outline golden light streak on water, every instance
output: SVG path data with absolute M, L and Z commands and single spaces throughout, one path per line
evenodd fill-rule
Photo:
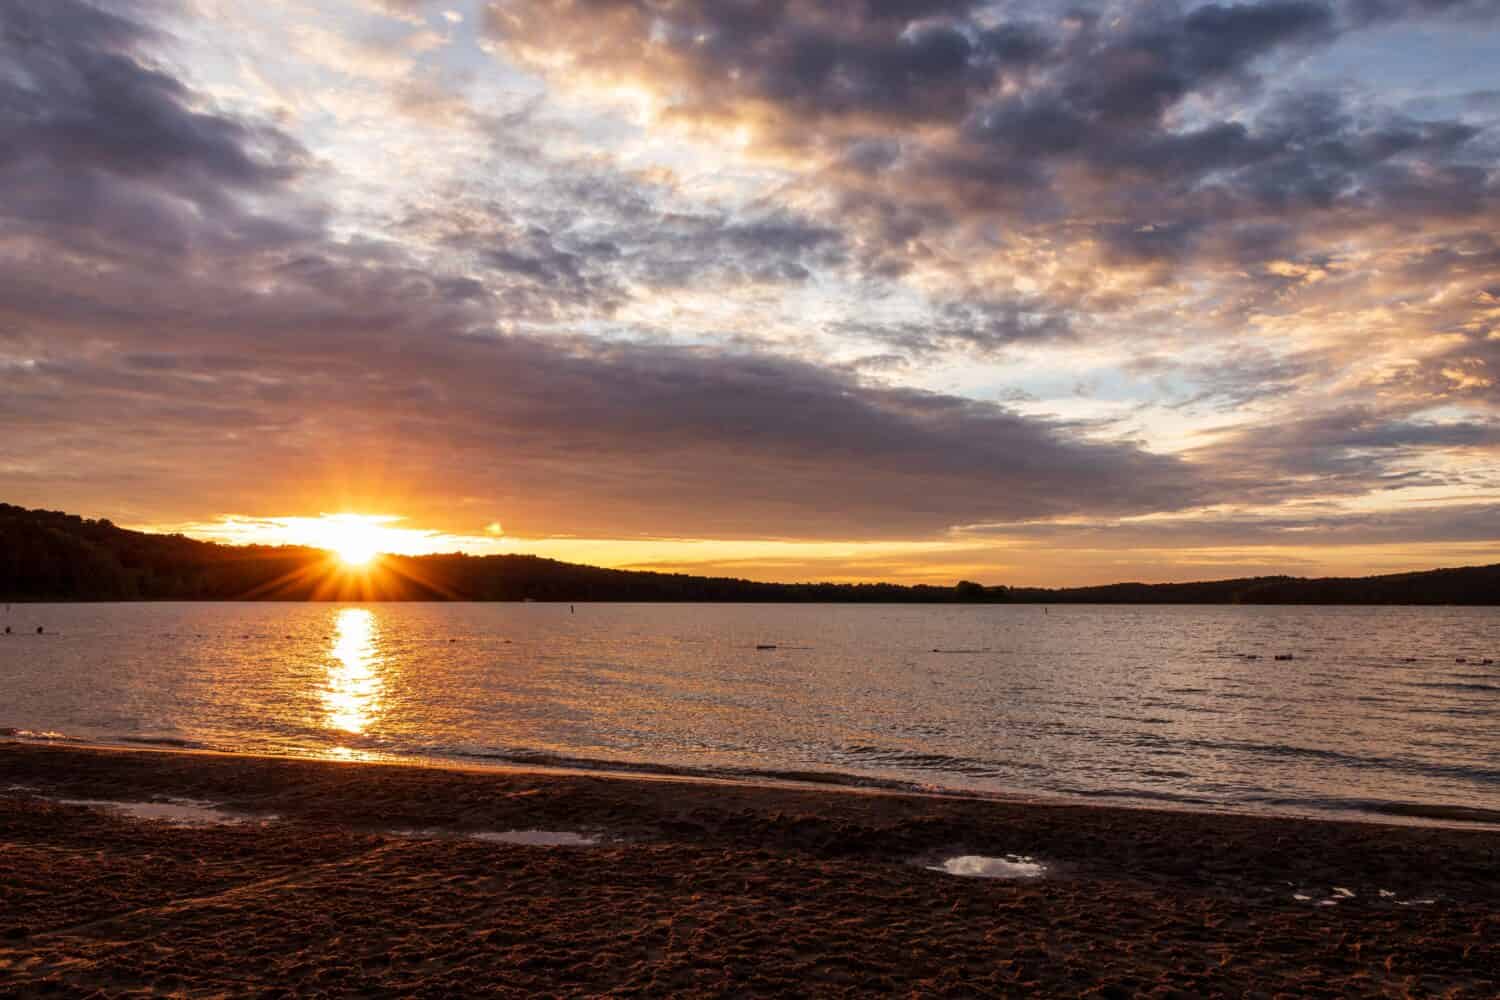
M 1442 823 L 1500 808 L 1494 717 L 1500 713 L 1500 620 L 1494 607 L 1098 606 L 730 605 L 493 603 L 154 603 L 17 605 L 12 617 L 47 628 L 0 639 L 0 739 L 135 743 L 355 761 L 392 758 L 465 764 L 603 761 L 774 775 L 807 772 L 1003 794 L 1104 796 L 1132 802 Z
M 320 693 L 325 727 L 356 735 L 363 734 L 380 715 L 385 685 L 383 675 L 384 662 L 378 650 L 378 622 L 373 611 L 359 608 L 347 608 L 339 611 L 336 618 L 336 632 L 331 649 L 326 681 Z

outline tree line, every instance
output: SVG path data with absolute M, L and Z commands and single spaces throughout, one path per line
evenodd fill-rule
M 413 557 L 387 556 L 368 571 L 348 569 L 323 550 L 292 546 L 232 546 L 118 528 L 108 520 L 0 504 L 0 601 L 269 600 L 364 600 L 929 603 L 1310 604 L 1500 604 L 1500 565 L 1356 578 L 1305 579 L 1282 576 L 1171 584 L 1128 583 L 1064 589 L 1015 587 L 960 581 L 954 586 L 818 583 L 784 584 L 692 575 L 608 569 L 522 555 L 471 556 L 459 553 Z

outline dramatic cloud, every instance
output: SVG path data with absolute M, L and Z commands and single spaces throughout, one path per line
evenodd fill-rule
M 292 501 L 308 471 L 332 460 L 353 476 L 373 471 L 384 485 L 412 494 L 436 483 L 444 493 L 417 502 L 433 514 L 450 494 L 503 497 L 512 530 L 567 534 L 606 517 L 612 531 L 718 536 L 870 537 L 932 533 L 972 519 L 1177 509 L 1204 490 L 1192 468 L 1129 444 L 1088 442 L 1067 424 L 1020 417 L 997 406 L 919 390 L 877 387 L 803 362 L 726 351 L 499 335 L 481 328 L 488 311 L 458 290 L 385 264 L 301 259 L 267 272 L 276 294 L 251 297 L 212 287 L 183 287 L 143 316 L 95 291 L 83 297 L 85 312 L 109 319 L 75 332 L 109 348 L 91 357 L 33 361 L 5 372 L 7 421 L 17 433 L 51 438 L 53 464 L 96 469 L 100 497 L 137 477 L 143 455 L 120 452 L 92 429 L 121 421 L 154 440 L 147 467 L 227 506 L 252 478 L 258 489 Z M 181 316 L 168 334 L 153 328 L 153 316 Z
M 517 535 L 910 544 L 898 572 L 920 577 L 919 559 L 976 573 L 1047 536 L 1077 548 L 1257 546 L 1498 544 L 1485 522 L 1500 476 L 1500 102 L 1500 70 L 1437 71 L 1433 83 L 1386 84 L 1357 67 L 1419 30 L 1452 46 L 1500 24 L 1493 2 L 1281 0 L 1235 4 L 1113 0 L 1068 9 L 1023 2 L 501 0 L 471 7 L 394 0 L 254 8 L 216 2 L 0 0 L 0 408 L 8 498 L 153 523 L 304 515 L 338 507 L 407 515 L 414 527 L 464 535 L 496 519 Z M 1092 577 L 1081 553 L 1067 572 Z
M 75 0 L 7 0 L 0 38 L 7 66 L 0 80 L 0 179 L 7 193 L 3 203 L 8 243 L 35 237 L 82 254 L 137 256 L 144 252 L 180 256 L 202 243 L 222 252 L 290 238 L 297 220 L 259 215 L 245 200 L 280 188 L 297 176 L 305 156 L 299 142 L 267 123 L 243 120 L 202 108 L 199 94 L 140 54 L 154 32 L 130 15 L 140 13 L 126 2 L 109 11 Z
M 1019 417 L 997 406 L 913 389 L 881 388 L 803 362 L 752 353 L 605 343 L 585 336 L 545 339 L 499 333 L 521 289 L 595 308 L 621 249 L 610 243 L 564 248 L 537 228 L 464 235 L 482 267 L 505 276 L 496 291 L 477 279 L 443 279 L 412 265 L 400 248 L 334 241 L 329 234 L 258 226 L 231 206 L 242 187 L 276 195 L 296 174 L 254 158 L 258 145 L 292 146 L 267 127 L 187 110 L 192 94 L 129 54 L 145 29 L 81 6 L 32 11 L 18 49 L 33 63 L 37 50 L 63 54 L 53 73 L 85 82 L 32 95 L 16 130 L 44 131 L 48 122 L 92 115 L 103 96 L 88 88 L 91 66 L 108 61 L 141 117 L 181 140 L 149 157 L 133 150 L 112 160 L 101 142 L 40 148 L 50 168 L 33 178 L 33 192 L 61 197 L 79 175 L 99 172 L 124 178 L 104 195 L 124 199 L 123 184 L 140 185 L 165 212 L 170 201 L 209 202 L 225 210 L 203 227 L 183 221 L 176 255 L 131 265 L 134 231 L 99 234 L 86 259 L 14 259 L 4 276 L 12 350 L 39 356 L 7 370 L 7 412 L 14 430 L 53 436 L 55 463 L 99 470 L 101 504 L 112 484 L 132 482 L 141 454 L 121 455 L 92 429 L 122 422 L 155 439 L 148 468 L 225 503 L 247 483 L 293 495 L 305 461 L 333 454 L 379 457 L 382 476 L 406 486 L 435 482 L 464 495 L 521 492 L 507 523 L 544 533 L 567 533 L 604 515 L 616 531 L 857 536 L 932 532 L 975 517 L 1134 511 L 1181 506 L 1200 488 L 1191 469 L 1128 444 L 1088 442 L 1067 424 Z M 646 239 L 672 247 L 644 255 L 643 274 L 654 286 L 686 284 L 729 261 L 777 262 L 837 251 L 837 233 L 780 217 L 742 223 L 678 216 Z M 214 239 L 226 214 L 244 240 Z M 69 332 L 73 350 L 56 350 L 59 323 Z M 105 256 L 116 262 L 109 274 L 89 274 Z M 635 278 L 634 264 L 614 274 L 616 283 Z

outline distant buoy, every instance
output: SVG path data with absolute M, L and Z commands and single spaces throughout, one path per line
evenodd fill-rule
M 44 627 L 40 625 L 36 629 L 36 634 L 44 634 Z

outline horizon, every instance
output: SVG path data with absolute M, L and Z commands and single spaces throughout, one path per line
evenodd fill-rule
M 1500 72 L 1490 0 L 1286 0 L 1228 5 L 1190 0 L 1089 0 L 1061 15 L 1035 0 L 644 5 L 637 0 L 346 0 L 248 6 L 220 0 L 0 0 L 0 106 L 0 233 L 0 479 L 10 502 L 214 541 L 306 544 L 358 552 L 526 554 L 597 566 L 769 581 L 1085 586 L 1273 576 L 1352 577 L 1500 563 Z
M 390 558 L 497 557 L 518 556 L 551 559 L 568 565 L 633 572 L 653 572 L 703 577 L 709 574 L 626 566 L 605 566 L 524 552 L 482 552 L 422 547 L 422 551 L 400 551 L 380 547 L 379 534 L 389 522 L 400 518 L 378 517 L 366 519 L 347 515 L 328 515 L 294 527 L 293 536 L 305 531 L 305 536 L 270 541 L 244 540 L 235 541 L 200 537 L 194 539 L 230 548 L 264 546 L 321 552 L 335 568 L 327 571 L 329 578 L 340 577 L 359 581 L 361 586 L 379 591 L 381 577 L 394 569 L 384 562 Z M 953 580 L 905 582 L 885 580 L 827 578 L 799 580 L 714 574 L 722 578 L 785 586 L 863 584 L 867 585 L 922 586 L 943 589 L 974 583 L 991 590 L 1058 590 L 1137 586 L 1208 585 L 1247 579 L 1281 579 L 1308 582 L 1338 578 L 1309 576 L 1286 573 L 1263 573 L 1237 577 L 1185 578 L 1158 580 L 1120 578 L 1098 583 L 1052 586 L 1013 580 Z M 1490 564 L 1429 566 L 1396 574 L 1368 574 L 1340 579 L 1374 579 L 1389 575 L 1423 574 L 1488 569 Z M 104 523 L 123 530 L 140 532 L 144 530 L 116 524 L 110 519 L 41 508 L 34 511 L 82 518 L 85 522 Z M 342 536 L 330 532 L 329 523 L 348 525 L 352 521 L 372 521 L 375 534 L 344 530 Z M 143 532 L 154 535 L 173 535 L 194 538 L 181 532 Z M 441 536 L 423 535 L 423 542 L 436 545 Z M 577 598 L 558 599 L 577 604 Z M 418 582 L 432 583 L 419 576 Z

